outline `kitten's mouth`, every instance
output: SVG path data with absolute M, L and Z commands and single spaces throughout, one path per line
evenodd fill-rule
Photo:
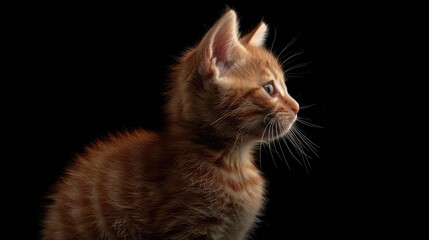
M 274 140 L 282 137 L 288 133 L 292 127 L 297 118 L 296 115 L 288 115 L 280 113 L 268 119 L 267 116 L 264 120 L 263 125 L 262 139 L 269 140 Z

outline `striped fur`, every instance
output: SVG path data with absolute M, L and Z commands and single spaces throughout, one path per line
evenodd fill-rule
M 172 73 L 166 110 L 168 116 L 166 129 L 158 133 L 141 130 L 110 137 L 106 140 L 97 142 L 86 149 L 85 154 L 77 156 L 74 163 L 56 185 L 51 198 L 54 202 L 48 206 L 42 233 L 44 240 L 63 239 L 223 239 L 238 240 L 247 238 L 264 204 L 264 180 L 253 161 L 253 150 L 262 141 L 268 141 L 285 134 L 296 119 L 298 104 L 287 93 L 282 70 L 276 58 L 263 47 L 267 28 L 263 22 L 247 35 L 240 39 L 235 11 L 229 10 L 214 24 L 198 45 L 185 53 Z M 280 130 L 270 134 L 265 134 L 267 124 L 274 122 L 279 125 Z M 271 82 L 276 92 L 270 96 L 262 86 Z

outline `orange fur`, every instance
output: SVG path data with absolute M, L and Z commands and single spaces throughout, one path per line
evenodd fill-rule
M 42 239 L 246 239 L 264 203 L 264 180 L 253 162 L 253 150 L 260 141 L 267 141 L 280 137 L 286 133 L 295 120 L 298 105 L 287 93 L 282 70 L 276 58 L 262 46 L 265 36 L 266 26 L 263 22 L 243 38 L 239 37 L 235 11 L 229 9 L 212 27 L 197 46 L 184 54 L 175 68 L 171 78 L 166 109 L 168 116 L 167 127 L 159 133 L 142 130 L 111 137 L 86 149 L 86 153 L 76 157 L 75 162 L 61 179 L 51 196 L 53 202 L 47 209 Z M 264 135 L 268 122 L 276 123 L 280 130 L 270 135 Z M 273 84 L 276 91 L 270 96 L 263 87 L 268 82 Z

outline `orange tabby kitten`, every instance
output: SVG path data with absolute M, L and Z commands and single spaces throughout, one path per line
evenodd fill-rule
M 268 27 L 263 22 L 247 35 L 240 38 L 236 14 L 233 10 L 228 10 L 209 30 L 198 45 L 184 54 L 175 68 L 170 82 L 166 109 L 168 116 L 166 128 L 159 133 L 142 130 L 124 134 L 101 141 L 88 148 L 85 154 L 79 156 L 56 187 L 44 222 L 43 239 L 220 239 L 241 240 L 248 236 L 264 203 L 264 180 L 253 162 L 253 151 L 258 144 L 284 136 L 290 129 L 296 119 L 299 107 L 296 101 L 288 94 L 282 69 L 277 59 L 263 47 Z M 268 127 L 277 129 L 267 134 Z

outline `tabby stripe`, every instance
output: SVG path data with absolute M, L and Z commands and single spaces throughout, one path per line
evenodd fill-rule
M 221 178 L 220 183 L 224 186 L 229 188 L 235 191 L 236 192 L 240 192 L 245 190 L 246 188 L 251 187 L 256 185 L 260 185 L 262 182 L 260 178 L 254 177 L 241 181 L 232 181 L 231 179 Z
M 77 178 L 79 180 L 73 179 L 71 183 L 75 183 L 68 188 L 71 189 L 65 193 L 69 195 L 70 201 L 70 205 L 71 203 L 70 212 L 70 217 L 72 220 L 76 229 L 80 236 L 85 236 L 86 231 L 85 226 L 86 228 L 86 224 L 82 224 L 82 216 L 85 216 L 85 213 L 83 211 L 82 206 L 85 206 L 84 201 L 83 191 L 85 182 L 81 179 Z
M 59 202 L 60 200 L 61 199 L 57 198 L 57 202 L 52 209 L 50 218 L 51 224 L 50 223 L 51 231 L 49 233 L 53 234 L 52 239 L 67 239 L 63 237 L 65 236 L 63 226 L 64 226 L 63 213 L 62 215 L 63 212 L 59 206 Z
M 96 220 L 94 215 L 93 202 L 91 195 L 91 187 L 90 187 L 93 183 L 93 179 L 88 179 L 94 177 L 90 175 L 85 175 L 80 178 L 76 178 L 74 185 L 79 186 L 79 191 L 81 195 L 80 197 L 79 206 L 81 210 L 80 213 L 80 217 L 76 222 L 79 223 L 80 227 L 83 231 L 82 235 L 79 235 L 83 238 L 93 238 L 97 237 L 93 235 L 94 231 L 94 225 Z M 92 169 L 91 167 L 87 169 Z
M 63 206 L 67 206 L 69 205 L 65 199 L 62 196 L 58 198 L 58 203 L 56 206 L 55 211 L 57 215 L 58 219 L 57 226 L 57 234 L 63 237 L 67 236 L 71 236 L 72 232 L 70 231 L 73 226 L 73 223 L 71 222 L 68 214 L 69 208 L 62 208 Z M 68 239 L 66 238 L 58 238 L 61 239 Z
M 254 172 L 255 172 L 254 170 L 256 169 L 253 163 L 250 163 L 243 166 L 235 166 L 232 164 L 228 164 L 223 162 L 223 163 L 218 165 L 221 169 L 229 173 L 234 173 L 241 172 L 245 170 L 251 170 Z

